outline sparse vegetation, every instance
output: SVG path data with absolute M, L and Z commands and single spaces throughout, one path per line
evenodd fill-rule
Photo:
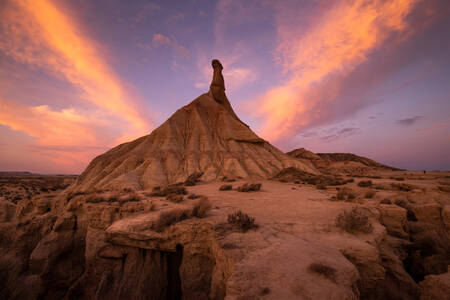
M 345 187 L 339 189 L 336 195 L 336 199 L 339 200 L 348 202 L 352 202 L 356 199 L 356 195 L 352 189 Z
M 368 216 L 364 212 L 363 210 L 357 207 L 353 207 L 350 211 L 345 210 L 338 215 L 335 222 L 337 227 L 341 228 L 350 233 L 354 233 L 358 232 L 369 233 L 373 231 L 373 227 L 369 220 Z
M 167 200 L 174 203 L 181 203 L 183 200 L 183 195 L 173 194 L 168 194 L 170 195 L 166 196 L 166 200 Z
M 232 185 L 225 184 L 219 187 L 220 192 L 221 191 L 228 191 L 232 190 Z
M 327 188 L 325 185 L 319 184 L 315 186 L 317 187 L 316 188 L 320 190 L 326 190 Z
M 152 192 L 152 193 L 149 194 L 149 196 L 154 197 L 165 197 L 172 194 L 181 195 L 186 195 L 187 193 L 185 187 L 174 185 L 170 185 L 172 186 L 168 186 L 162 189 L 159 187 L 155 187 Z
M 325 277 L 333 282 L 336 282 L 336 269 L 334 269 L 334 268 L 321 263 L 313 263 L 308 266 L 308 271 L 321 275 Z
M 340 176 L 330 175 L 317 175 L 309 173 L 293 167 L 289 167 L 282 170 L 273 178 L 282 182 L 296 182 L 296 184 L 303 183 L 307 184 L 316 185 L 333 186 L 344 185 L 348 183 L 353 182 L 353 179 L 344 179 Z
M 408 192 L 418 187 L 409 184 L 403 183 L 391 183 L 391 187 L 395 190 L 403 191 Z
M 442 192 L 449 193 L 450 193 L 450 186 L 438 186 L 438 190 Z
M 201 181 L 200 180 L 200 178 L 204 173 L 202 172 L 196 172 L 192 174 L 188 176 L 188 177 L 184 183 L 187 186 L 195 186 L 197 182 Z
M 360 181 L 358 184 L 359 187 L 368 187 L 372 186 L 372 181 L 370 180 L 366 180 L 368 181 Z
M 158 219 L 157 220 L 153 225 L 153 229 L 159 232 L 163 231 L 166 228 L 174 224 L 190 218 L 191 214 L 191 210 L 189 209 L 184 209 L 176 208 L 178 209 L 174 209 L 167 211 L 161 212 Z
M 196 199 L 202 196 L 199 195 L 193 194 L 191 194 L 186 198 L 191 199 Z
M 373 190 L 369 190 L 365 193 L 364 198 L 370 199 L 374 198 L 372 197 L 377 193 Z
M 391 200 L 387 198 L 383 199 L 380 201 L 380 204 L 392 204 Z
M 250 184 L 247 183 L 237 188 L 237 191 L 241 192 L 245 192 L 258 191 L 261 189 L 262 184 L 258 183 Z
M 239 210 L 239 211 L 236 212 L 228 215 L 227 220 L 228 223 L 240 229 L 241 231 L 246 232 L 251 229 L 259 227 L 255 223 L 255 219 L 251 217 Z
M 203 196 L 201 196 L 194 205 L 192 211 L 192 216 L 194 217 L 201 218 L 205 217 L 207 213 L 211 208 L 212 206 L 210 202 L 207 197 Z

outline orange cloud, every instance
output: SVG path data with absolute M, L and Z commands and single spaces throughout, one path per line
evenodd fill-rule
M 6 3 L 0 16 L 0 29 L 2 33 L 0 40 L 0 50 L 20 62 L 39 67 L 43 67 L 80 88 L 83 93 L 83 98 L 89 102 L 117 117 L 129 123 L 133 129 L 143 133 L 147 132 L 151 126 L 148 121 L 141 113 L 142 109 L 136 100 L 132 98 L 123 85 L 121 81 L 104 60 L 95 43 L 82 33 L 79 27 L 61 8 L 56 6 L 49 0 L 24 0 L 22 1 L 10 1 Z
M 405 32 L 407 25 L 406 18 L 419 0 L 384 1 L 380 0 L 356 0 L 352 1 L 341 1 L 323 13 L 318 21 L 307 29 L 292 30 L 288 25 L 279 24 L 278 32 L 281 41 L 277 49 L 277 53 L 282 63 L 284 72 L 288 75 L 288 79 L 282 85 L 272 88 L 258 99 L 259 114 L 265 117 L 265 122 L 262 132 L 265 137 L 272 140 L 278 140 L 294 134 L 301 128 L 322 117 L 326 107 L 323 103 L 316 103 L 311 96 L 314 85 L 333 75 L 343 75 L 347 74 L 366 61 L 370 53 L 385 42 L 394 33 Z M 333 93 L 333 86 L 329 86 L 329 94 Z
M 0 123 L 9 127 L 14 130 L 24 131 L 31 136 L 39 139 L 39 143 L 43 145 L 75 146 L 77 145 L 92 146 L 97 145 L 98 138 L 92 128 L 92 121 L 83 116 L 73 109 L 65 109 L 59 112 L 50 110 L 46 105 L 31 107 L 6 100 L 0 99 Z

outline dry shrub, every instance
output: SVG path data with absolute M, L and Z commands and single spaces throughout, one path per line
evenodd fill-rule
M 334 186 L 343 185 L 347 183 L 352 182 L 351 180 L 346 180 L 339 176 L 333 175 L 324 175 L 322 174 L 318 175 L 309 173 L 293 167 L 289 167 L 282 170 L 276 175 L 272 178 L 281 182 L 296 182 L 296 184 L 301 183 L 299 182 L 314 185 L 319 185 L 319 184 L 327 186 Z
M 450 193 L 450 186 L 438 186 L 438 189 L 442 192 Z
M 196 172 L 192 174 L 188 176 L 188 177 L 184 183 L 187 186 L 195 186 L 198 181 L 200 181 L 200 177 L 205 173 L 202 172 Z
M 166 201 L 167 200 L 174 203 L 179 203 L 183 201 L 183 195 L 171 194 L 170 194 L 166 197 Z
M 227 218 L 227 222 L 232 225 L 237 227 L 244 232 L 245 232 L 253 228 L 257 228 L 258 227 L 255 223 L 255 219 L 251 217 L 239 210 L 239 211 L 236 212 L 232 214 L 229 214 Z
M 120 204 L 128 202 L 138 202 L 142 199 L 141 198 L 137 193 L 133 191 L 133 192 L 127 194 L 122 196 L 119 198 L 119 202 Z
M 335 269 L 332 267 L 325 265 L 321 263 L 313 263 L 308 266 L 308 271 L 321 275 L 325 277 L 333 282 L 336 282 L 336 269 Z
M 194 205 L 192 209 L 192 216 L 194 217 L 201 218 L 205 217 L 207 213 L 211 208 L 212 205 L 211 204 L 207 197 L 203 196 L 194 204 Z
M 372 186 L 372 181 L 370 180 L 366 180 L 368 181 L 360 181 L 358 184 L 359 187 L 368 187 Z
M 356 196 L 353 190 L 349 188 L 345 187 L 339 189 L 336 195 L 337 200 L 339 200 L 349 202 L 353 202 L 356 198 Z
M 322 190 L 326 190 L 327 188 L 325 185 L 319 184 L 316 186 L 317 189 Z
M 387 198 L 383 199 L 380 201 L 380 204 L 392 204 L 391 200 Z
M 337 227 L 339 227 L 350 233 L 354 233 L 358 232 L 369 233 L 373 231 L 373 227 L 369 220 L 368 216 L 364 212 L 363 210 L 357 207 L 353 207 L 350 211 L 345 210 L 338 215 L 335 222 Z
M 236 180 L 235 178 L 231 178 L 227 176 L 225 176 L 222 178 L 222 182 L 235 182 Z
M 155 188 L 149 195 L 149 196 L 154 197 L 163 197 L 167 196 L 171 194 L 184 195 L 188 194 L 187 193 L 186 189 L 184 187 L 175 185 L 170 185 L 172 186 L 168 186 L 162 189 L 160 188 L 155 190 Z
M 191 199 L 196 199 L 202 196 L 199 195 L 193 194 L 191 194 L 186 198 Z
M 228 191 L 232 190 L 232 185 L 229 185 L 225 184 L 221 186 L 220 185 L 219 191 Z
M 250 184 L 247 183 L 237 188 L 238 191 L 240 192 L 244 192 L 259 191 L 261 188 L 262 184 L 258 183 Z
M 364 196 L 365 198 L 370 199 L 374 197 L 372 196 L 374 196 L 376 192 L 372 190 L 370 190 L 366 192 Z
M 174 224 L 190 218 L 191 214 L 191 210 L 189 209 L 173 209 L 171 210 L 162 212 L 159 216 L 155 223 L 153 225 L 153 229 L 159 232 L 163 231 L 166 228 Z
M 408 192 L 418 187 L 416 187 L 416 186 L 404 183 L 391 183 L 391 187 L 395 190 L 403 191 Z

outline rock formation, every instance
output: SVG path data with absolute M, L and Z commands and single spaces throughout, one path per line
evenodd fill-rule
M 368 158 L 349 153 L 314 153 L 304 148 L 300 148 L 291 151 L 286 154 L 296 158 L 310 161 L 316 168 L 327 169 L 331 171 L 358 172 L 364 172 L 376 170 L 389 170 L 393 171 L 399 169 L 382 164 Z
M 176 111 L 168 120 L 150 134 L 128 143 L 122 144 L 95 158 L 77 180 L 76 189 L 83 189 L 112 187 L 142 189 L 157 185 L 170 184 L 186 180 L 189 175 L 199 171 L 203 173 L 202 180 L 209 181 L 223 177 L 262 178 L 269 178 L 282 169 L 288 167 L 295 167 L 311 173 L 317 172 L 311 163 L 293 158 L 283 153 L 278 149 L 259 137 L 236 116 L 225 94 L 225 87 L 222 72 L 223 67 L 218 60 L 213 60 L 212 64 L 214 73 L 209 92 L 200 96 L 189 104 Z

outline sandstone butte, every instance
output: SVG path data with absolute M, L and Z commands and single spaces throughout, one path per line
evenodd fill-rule
M 235 114 L 226 96 L 221 62 L 214 60 L 210 90 L 179 110 L 151 134 L 116 147 L 94 159 L 80 177 L 44 177 L 31 174 L 0 174 L 0 299 L 152 299 L 225 300 L 356 299 L 450 299 L 450 172 L 426 172 L 398 170 L 357 155 L 337 153 L 316 154 L 304 149 L 298 149 L 285 154 L 256 135 Z
M 225 93 L 225 87 L 221 63 L 217 60 L 213 60 L 212 64 L 214 72 L 209 92 L 200 96 L 187 105 L 179 109 L 165 122 L 150 134 L 131 142 L 122 144 L 95 158 L 77 180 L 77 189 L 124 187 L 136 189 L 144 189 L 156 185 L 172 184 L 185 181 L 189 175 L 202 172 L 201 180 L 209 181 L 225 177 L 239 178 L 270 178 L 284 168 L 293 167 L 312 173 L 316 173 L 315 167 L 307 160 L 295 159 L 281 151 L 256 135 L 250 128 L 237 117 Z

